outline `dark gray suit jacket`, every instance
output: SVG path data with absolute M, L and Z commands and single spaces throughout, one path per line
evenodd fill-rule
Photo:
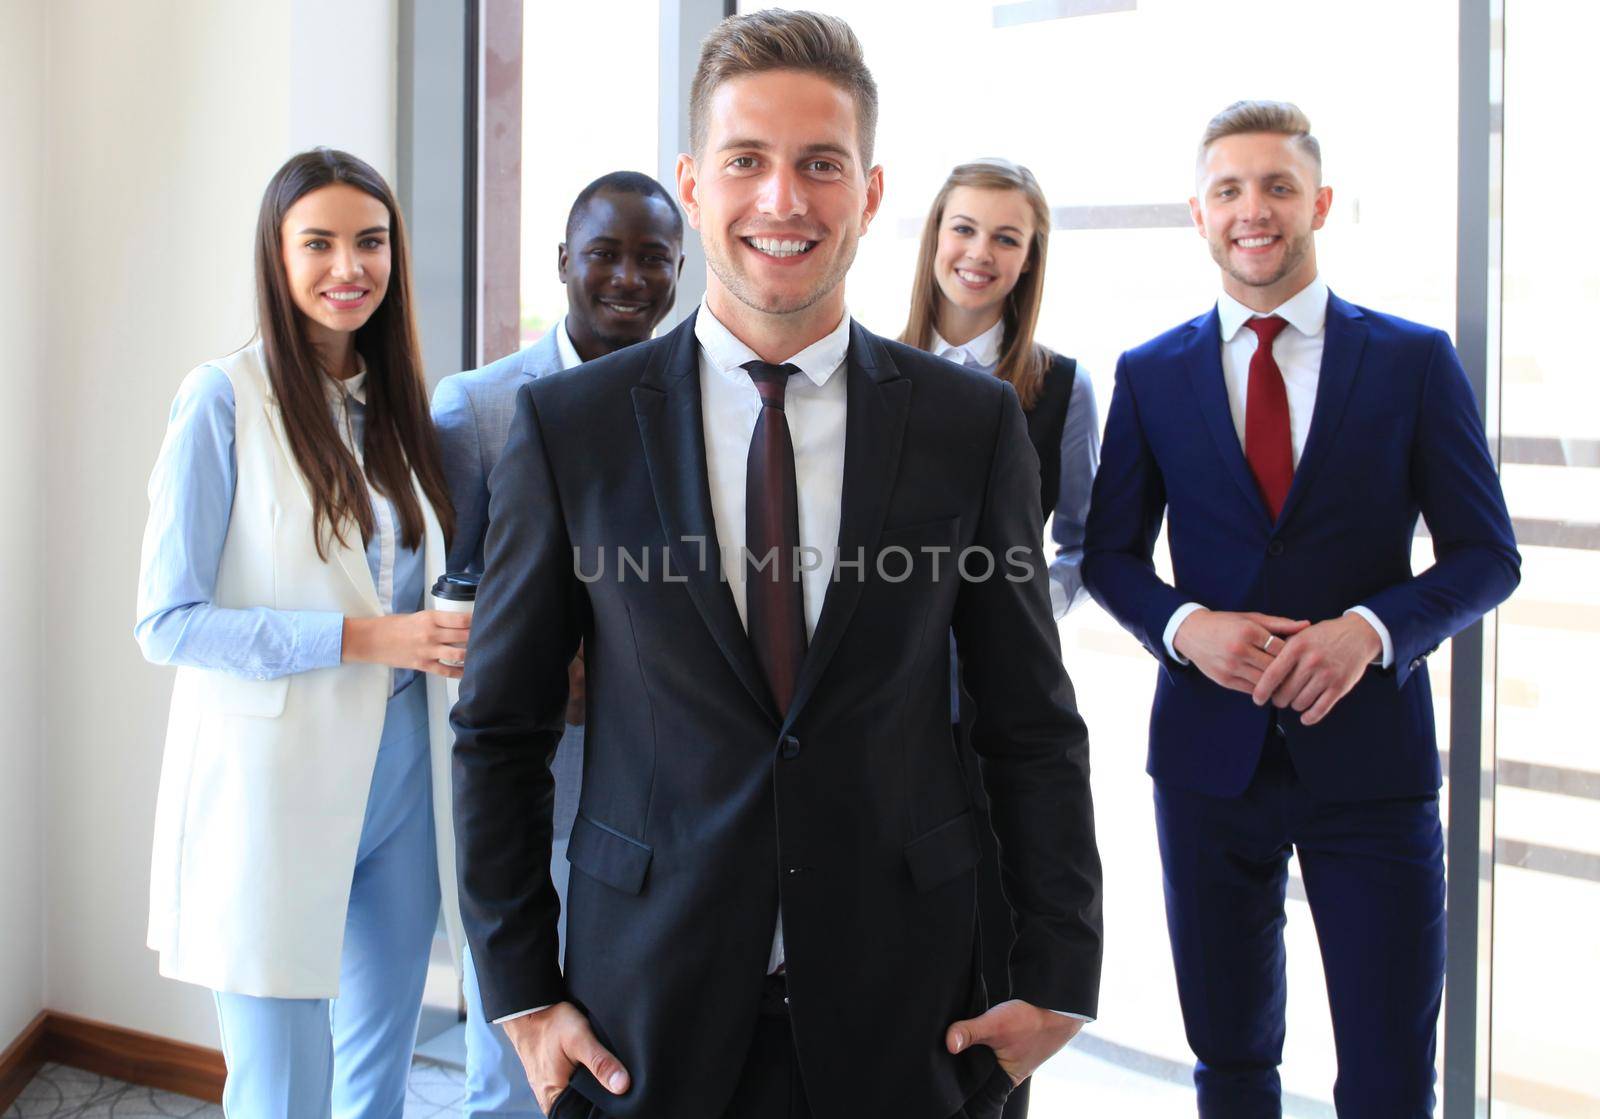
M 481 368 L 443 378 L 434 393 L 433 408 L 447 484 L 456 516 L 456 531 L 449 549 L 448 570 L 482 572 L 484 537 L 488 522 L 489 478 L 507 442 L 518 389 L 538 378 L 564 369 L 556 332 L 565 327 L 559 322 L 536 343 Z M 555 777 L 554 835 L 556 844 L 554 868 L 565 914 L 566 880 L 564 850 L 576 814 L 583 763 L 584 727 L 567 726 L 553 765 Z
M 947 1119 L 994 1073 L 989 1048 L 948 1055 L 943 1031 L 989 1003 L 976 962 L 975 887 L 979 837 L 949 718 L 948 634 L 953 627 L 978 715 L 973 729 L 1018 937 L 1010 959 L 1012 993 L 1039 1006 L 1095 1012 L 1100 963 L 1100 870 L 1091 817 L 1087 736 L 1062 665 L 1043 561 L 1038 462 L 1010 385 L 852 327 L 846 367 L 847 407 L 838 579 L 829 586 L 789 711 L 777 711 L 721 571 L 705 463 L 698 357 L 692 317 L 672 333 L 521 388 L 510 440 L 493 477 L 485 576 L 455 724 L 453 780 L 463 915 L 490 1017 L 570 998 L 632 1074 L 632 1090 L 614 1099 L 580 1066 L 569 1090 L 621 1119 L 699 1119 L 724 1113 L 754 1029 L 776 919 L 781 911 L 794 1045 L 814 1112 L 835 1119 Z M 555 893 L 546 874 L 552 755 L 560 732 L 567 659 L 585 641 L 590 699 L 585 784 L 570 844 L 569 952 L 557 965 Z M 972 546 L 996 556 L 992 578 L 955 578 L 953 557 Z M 649 564 L 650 577 L 617 569 L 618 549 Z

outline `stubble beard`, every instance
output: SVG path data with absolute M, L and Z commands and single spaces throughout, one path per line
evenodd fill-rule
M 843 281 L 853 263 L 859 241 L 859 237 L 841 235 L 838 255 L 815 288 L 786 299 L 762 291 L 750 276 L 733 262 L 732 255 L 723 252 L 723 243 L 718 243 L 714 248 L 710 239 L 702 239 L 709 269 L 723 286 L 740 302 L 757 312 L 775 315 L 790 315 L 805 311 L 824 299 Z
M 1310 233 L 1284 237 L 1284 251 L 1280 265 L 1273 273 L 1263 279 L 1246 274 L 1234 266 L 1230 258 L 1231 238 L 1225 238 L 1219 243 L 1212 243 L 1211 250 L 1214 261 L 1233 279 L 1246 286 L 1261 288 L 1272 287 L 1299 268 L 1306 258 L 1311 246 Z
M 608 353 L 623 349 L 649 339 L 652 335 L 654 327 L 653 323 L 650 329 L 636 335 L 628 335 L 620 333 L 614 333 L 596 332 L 595 339 Z

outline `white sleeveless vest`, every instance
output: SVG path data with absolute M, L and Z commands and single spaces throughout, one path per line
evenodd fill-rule
M 388 696 L 390 669 L 380 665 L 346 664 L 265 681 L 248 681 L 213 670 L 179 667 L 173 692 L 156 814 L 148 945 L 160 953 L 160 974 L 222 991 L 267 997 L 328 999 L 337 995 L 344 928 L 353 872 Z M 326 562 L 317 557 L 309 492 L 289 449 L 259 343 L 211 364 L 228 376 L 235 396 L 237 484 L 216 586 L 216 605 L 335 612 L 357 618 L 382 613 L 358 533 L 351 548 L 331 541 Z M 428 673 L 410 686 L 426 686 L 437 854 L 445 923 L 459 968 L 462 941 L 451 818 L 449 700 L 443 677 Z M 427 585 L 444 569 L 445 549 L 437 519 L 420 487 L 415 487 L 426 525 L 424 568 Z

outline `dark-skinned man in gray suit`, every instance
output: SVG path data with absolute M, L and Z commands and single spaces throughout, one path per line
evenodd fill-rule
M 506 443 L 517 392 L 523 385 L 646 340 L 672 308 L 682 264 L 683 221 L 674 200 L 656 180 L 637 172 L 621 171 L 601 176 L 582 190 L 572 205 L 556 264 L 567 293 L 568 313 L 534 344 L 481 368 L 445 378 L 435 392 L 433 411 L 458 528 L 450 548 L 449 571 L 481 573 L 489 497 L 488 479 Z M 468 1007 L 466 1119 L 520 1119 L 541 1114 L 520 1065 L 501 1027 L 486 1020 L 469 949 L 463 963 Z M 564 732 L 554 764 L 555 794 L 552 872 L 563 902 L 566 895 L 565 849 L 576 810 L 584 754 L 582 651 L 569 665 L 570 691 Z

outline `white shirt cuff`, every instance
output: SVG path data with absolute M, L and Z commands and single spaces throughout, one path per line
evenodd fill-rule
M 1079 1013 L 1059 1010 L 1052 1010 L 1051 1013 L 1089 1023 L 1096 1021 L 1093 1017 Z
M 1193 613 L 1205 608 L 1199 604 L 1191 602 L 1185 604 L 1174 611 L 1163 633 L 1163 643 L 1170 656 L 1182 665 L 1188 665 L 1190 662 L 1179 654 L 1174 647 L 1174 639 L 1183 622 Z
M 555 1004 L 546 1004 L 543 1006 L 536 1007 L 506 1015 L 493 1020 L 493 1024 L 503 1024 L 512 1020 L 530 1015 L 546 1009 Z
M 1379 636 L 1382 648 L 1381 659 L 1378 663 L 1381 668 L 1387 669 L 1392 666 L 1394 659 L 1393 649 L 1391 636 L 1386 627 L 1370 609 L 1357 605 L 1345 611 L 1346 615 L 1354 614 L 1362 618 L 1369 623 Z
M 1052 576 L 1048 581 L 1053 618 L 1058 622 L 1068 614 L 1071 604 L 1062 585 Z

